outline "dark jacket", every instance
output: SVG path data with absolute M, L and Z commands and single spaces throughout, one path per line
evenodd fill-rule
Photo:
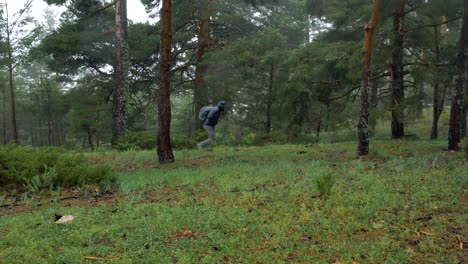
M 223 112 L 226 104 L 224 103 L 226 102 L 222 101 L 218 103 L 216 107 L 212 107 L 209 112 L 206 119 L 203 123 L 203 125 L 213 126 L 211 127 L 213 127 L 217 125 L 221 112 Z

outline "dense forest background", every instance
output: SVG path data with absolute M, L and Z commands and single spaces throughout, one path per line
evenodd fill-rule
M 51 12 L 44 23 L 39 23 L 30 16 L 32 1 L 27 1 L 20 13 L 9 14 L 7 1 L 1 4 L 0 73 L 0 142 L 5 145 L 14 142 L 21 145 L 44 146 L 65 146 L 72 149 L 93 149 L 104 146 L 125 147 L 125 142 L 149 140 L 149 147 L 154 147 L 162 107 L 170 125 L 171 145 L 177 147 L 192 146 L 204 136 L 196 116 L 203 105 L 216 104 L 220 99 L 228 102 L 228 110 L 218 126 L 219 142 L 230 144 L 249 144 L 269 142 L 316 142 L 323 132 L 333 133 L 333 140 L 356 138 L 358 118 L 362 112 L 364 31 L 377 1 L 302 0 L 262 1 L 230 0 L 173 0 L 171 10 L 170 42 L 162 42 L 164 18 L 155 23 L 134 23 L 126 19 L 126 1 L 76 0 L 47 0 L 49 4 L 66 6 L 66 11 L 57 19 Z M 381 2 L 372 43 L 368 96 L 369 117 L 367 132 L 371 137 L 380 134 L 390 138 L 420 137 L 434 139 L 447 136 L 449 126 L 465 137 L 468 101 L 462 94 L 467 88 L 466 52 L 467 48 L 466 0 L 390 0 Z M 158 16 L 162 4 L 156 0 L 141 0 L 150 16 Z M 168 78 L 162 78 L 164 70 L 162 43 L 170 44 Z M 163 79 L 170 80 L 170 104 L 165 106 L 161 100 Z M 404 128 L 423 119 L 432 120 L 422 130 L 410 131 Z M 460 149 L 460 139 L 456 139 L 452 149 Z M 460 112 L 458 119 L 448 117 L 456 114 Z

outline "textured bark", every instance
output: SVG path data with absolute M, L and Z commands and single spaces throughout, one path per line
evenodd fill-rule
M 270 72 L 269 85 L 267 97 L 267 103 L 266 118 L 266 122 L 265 129 L 266 133 L 270 133 L 271 132 L 272 122 L 271 113 L 273 102 L 273 86 L 275 71 L 275 67 L 273 63 L 270 66 Z
M 209 32 L 210 18 L 208 14 L 202 10 L 200 12 L 200 20 L 197 39 L 198 38 L 197 56 L 195 77 L 194 84 L 194 121 L 194 126 L 195 130 L 201 128 L 201 124 L 198 118 L 198 112 L 203 106 L 208 105 L 207 94 L 203 85 L 203 81 L 204 75 L 207 69 L 207 66 L 203 64 L 203 59 L 205 54 L 209 48 L 210 39 Z
M 461 128 L 462 110 L 464 98 L 464 91 L 466 67 L 466 53 L 468 50 L 468 0 L 464 0 L 464 8 L 462 22 L 462 28 L 460 32 L 460 36 L 457 59 L 456 64 L 455 74 L 456 82 L 455 91 L 455 95 L 452 99 L 448 139 L 448 149 L 457 151 L 461 149 Z
M 112 104 L 113 102 L 112 115 L 112 139 L 111 141 L 113 146 L 117 145 L 118 139 L 126 134 L 127 121 L 126 104 L 126 100 L 129 87 L 129 50 L 127 41 L 128 37 L 127 1 L 128 0 L 117 0 L 116 3 L 115 19 L 116 25 L 116 60 L 114 72 L 115 85 L 114 87 Z
M 358 146 L 357 151 L 358 155 L 367 155 L 369 152 L 369 103 L 368 88 L 371 77 L 370 65 L 371 59 L 371 52 L 373 35 L 377 24 L 379 14 L 380 6 L 380 0 L 374 0 L 372 14 L 371 18 L 365 28 L 365 32 L 363 48 L 362 53 L 362 71 L 363 77 L 361 89 L 360 105 L 361 105 L 360 111 L 360 115 L 358 125 Z
M 404 95 L 404 84 L 403 79 L 404 75 L 403 58 L 404 32 L 404 27 L 405 11 L 404 9 L 406 1 L 405 0 L 401 0 L 397 8 L 394 12 L 393 17 L 392 57 L 392 63 L 391 67 L 392 77 L 392 120 L 391 124 L 392 138 L 400 138 L 404 137 L 404 109 L 403 105 Z
M 158 126 L 157 149 L 160 164 L 170 163 L 175 161 L 170 140 L 171 110 L 170 98 L 171 64 L 171 49 L 172 39 L 171 24 L 172 0 L 162 0 L 161 19 L 162 26 L 161 37 L 160 60 L 160 83 L 158 99 Z

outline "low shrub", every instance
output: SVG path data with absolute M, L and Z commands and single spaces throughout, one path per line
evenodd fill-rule
M 315 180 L 315 186 L 318 193 L 317 197 L 325 196 L 329 194 L 331 190 L 335 183 L 335 178 L 331 172 L 326 172 L 322 174 L 316 179 Z
M 197 142 L 193 139 L 186 137 L 172 137 L 171 140 L 172 147 L 175 149 L 192 149 L 196 148 L 196 146 Z
M 97 185 L 105 189 L 110 189 L 114 187 L 116 182 L 116 178 L 110 167 L 99 165 L 94 166 L 84 163 L 83 155 L 79 154 L 64 153 L 63 149 L 50 147 L 42 148 L 8 146 L 6 147 L 0 147 L 0 182 L 13 184 L 19 188 L 23 187 L 30 192 L 36 192 L 44 190 L 56 189 L 60 187 L 70 187 L 88 185 Z
M 120 138 L 118 141 L 117 149 L 122 151 L 131 150 L 129 149 L 138 150 L 150 150 L 156 148 L 156 135 L 153 134 L 148 132 L 131 132 L 126 135 Z

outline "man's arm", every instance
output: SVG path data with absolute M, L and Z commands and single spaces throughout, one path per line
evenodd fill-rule
M 210 110 L 207 117 L 207 120 L 211 120 L 218 112 L 218 110 L 219 112 L 218 107 L 214 106 L 216 107 L 214 107 L 211 109 Z

